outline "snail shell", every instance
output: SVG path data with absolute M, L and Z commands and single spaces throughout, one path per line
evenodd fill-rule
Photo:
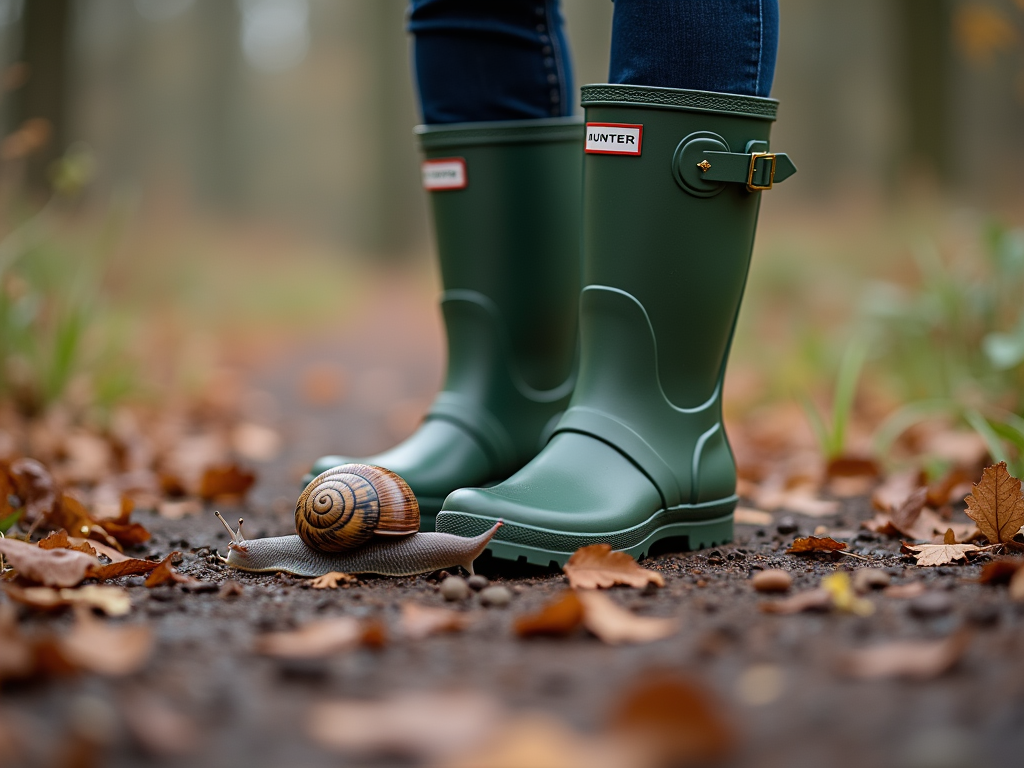
M 419 531 L 420 513 L 416 497 L 408 485 L 399 475 L 384 468 L 362 464 L 346 464 L 324 471 L 308 485 L 297 501 L 295 512 L 295 529 L 301 540 L 312 549 L 323 552 L 345 552 L 362 546 L 375 536 L 406 536 Z

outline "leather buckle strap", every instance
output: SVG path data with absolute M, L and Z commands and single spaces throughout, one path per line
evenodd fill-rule
M 763 152 L 751 152 L 750 157 L 750 162 L 746 184 L 747 191 L 759 191 L 768 190 L 773 187 L 777 161 L 777 156 L 775 153 Z M 759 185 L 753 182 L 756 164 L 759 159 L 770 161 L 770 169 L 767 185 Z
M 783 181 L 798 170 L 786 154 L 763 151 L 753 151 L 742 153 L 704 151 L 700 162 L 696 164 L 704 180 L 742 184 L 751 192 L 772 189 L 775 183 Z M 766 148 L 765 144 L 761 142 L 761 146 Z

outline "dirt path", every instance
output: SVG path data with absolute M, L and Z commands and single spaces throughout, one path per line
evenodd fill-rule
M 436 577 L 366 578 L 347 588 L 319 591 L 286 576 L 253 576 L 229 570 L 212 553 L 225 550 L 227 536 L 211 514 L 170 521 L 146 512 L 136 517 L 154 533 L 148 552 L 184 551 L 180 570 L 213 585 L 210 591 L 187 591 L 175 585 L 146 590 L 140 576 L 126 579 L 134 609 L 126 621 L 149 623 L 157 633 L 157 649 L 144 671 L 123 681 L 84 676 L 44 683 L 9 685 L 0 694 L 0 722 L 17 731 L 26 750 L 18 764 L 51 765 L 61 748 L 78 756 L 55 764 L 133 766 L 149 759 L 167 765 L 224 766 L 417 765 L 418 760 L 391 756 L 339 757 L 307 736 L 312 710 L 320 702 L 337 699 L 377 699 L 401 692 L 470 689 L 492 697 L 513 712 L 536 709 L 586 734 L 598 731 L 628 684 L 650 670 L 677 671 L 704 683 L 715 695 L 739 737 L 739 751 L 730 764 L 738 766 L 893 766 L 923 768 L 1018 764 L 1024 745 L 1024 605 L 1010 603 L 1005 588 L 976 584 L 980 564 L 921 569 L 899 552 L 899 542 L 864 533 L 851 536 L 851 549 L 868 561 L 840 555 L 788 556 L 785 545 L 820 526 L 853 532 L 871 513 L 867 498 L 845 499 L 834 517 L 778 519 L 763 526 L 739 525 L 734 543 L 711 551 L 664 553 L 644 563 L 666 578 L 660 590 L 612 589 L 613 600 L 641 616 L 678 618 L 679 633 L 647 645 L 610 647 L 582 630 L 566 638 L 522 640 L 512 632 L 514 618 L 537 609 L 566 585 L 561 573 L 534 573 L 481 561 L 481 570 L 514 593 L 508 607 L 483 607 L 476 596 L 453 606 L 472 618 L 464 632 L 417 640 L 403 639 L 399 626 L 402 603 L 445 606 Z M 285 452 L 266 469 L 245 510 L 223 510 L 228 518 L 244 515 L 250 536 L 290 532 L 288 501 L 297 495 L 296 474 L 307 459 L 330 447 L 365 444 L 379 449 L 392 440 L 387 412 L 366 406 L 374 392 L 412 404 L 429 396 L 439 379 L 436 327 L 401 349 L 401 327 L 422 308 L 402 298 L 405 316 L 367 317 L 394 346 L 363 359 L 361 369 L 349 368 L 350 395 L 340 407 L 313 408 L 295 394 L 295 367 L 333 354 L 306 348 L 262 374 L 262 385 L 277 397 L 288 425 Z M 784 568 L 795 578 L 791 593 L 817 587 L 823 575 L 865 566 L 882 569 L 893 585 L 924 584 L 924 593 L 907 599 L 874 591 L 872 615 L 839 612 L 768 615 L 758 605 L 781 599 L 755 593 L 748 580 L 757 569 Z M 851 680 L 841 672 L 846 652 L 893 640 L 945 638 L 965 630 L 968 647 L 951 672 L 928 680 Z M 274 660 L 252 652 L 260 634 L 299 627 L 313 620 L 344 616 L 381 621 L 389 639 L 379 648 L 354 648 L 323 660 Z M 141 744 L 126 715 L 139 691 L 154 691 L 194 726 L 180 732 L 181 745 L 195 748 L 177 756 L 172 748 Z M 26 617 L 27 625 L 68 626 L 71 615 Z M 227 579 L 241 584 L 241 594 L 226 598 L 217 591 Z M 353 341 L 333 352 L 345 359 L 360 346 Z

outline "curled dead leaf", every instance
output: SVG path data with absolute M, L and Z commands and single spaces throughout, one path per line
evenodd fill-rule
M 193 586 L 199 583 L 196 579 L 178 572 L 172 565 L 172 561 L 181 556 L 180 552 L 175 551 L 169 554 L 161 561 L 157 565 L 152 571 L 145 581 L 144 586 L 151 588 L 165 584 L 172 583 L 182 584 L 188 586 Z
M 807 536 L 796 539 L 787 551 L 787 553 L 795 554 L 824 553 L 846 550 L 847 544 L 828 537 Z
M 649 584 L 664 586 L 664 579 L 660 573 L 642 567 L 625 552 L 613 552 L 610 544 L 595 544 L 576 550 L 563 568 L 571 587 L 584 589 L 607 588 L 616 585 L 628 585 L 633 587 L 642 588 Z
M 984 565 L 978 579 L 978 583 L 994 585 L 1008 584 L 1013 576 L 1024 567 L 1024 559 L 1012 557 L 1005 557 L 988 562 Z
M 537 612 L 518 617 L 514 624 L 514 630 L 519 637 L 552 636 L 564 636 L 574 631 L 582 624 L 584 612 L 583 604 L 575 591 L 568 588 L 548 602 Z
M 100 564 L 96 557 L 77 551 L 62 549 L 45 549 L 14 539 L 0 539 L 0 554 L 4 555 L 9 565 L 15 569 L 19 576 L 30 581 L 53 587 L 69 587 L 77 585 L 85 578 L 89 567 Z
M 965 500 L 967 504 L 966 514 L 977 523 L 978 527 L 991 544 L 1004 543 L 1011 541 L 1024 525 L 1024 494 L 1021 489 L 1021 480 L 1010 476 L 1005 461 L 985 469 L 979 482 L 973 487 L 973 491 Z
M 44 586 L 32 587 L 22 587 L 12 584 L 7 584 L 5 590 L 10 599 L 38 610 L 50 610 L 70 606 L 82 606 L 87 608 L 100 610 L 108 616 L 114 617 L 127 615 L 131 608 L 131 602 L 127 591 L 120 587 L 100 585 L 87 585 L 72 589 L 56 589 Z
M 904 543 L 903 547 L 912 553 L 918 565 L 923 566 L 936 566 L 948 564 L 958 560 L 966 560 L 966 555 L 979 551 L 979 547 L 972 544 L 958 544 L 952 543 L 913 545 Z
M 675 620 L 639 616 L 619 606 L 608 596 L 602 593 L 591 591 L 584 591 L 577 594 L 584 610 L 583 623 L 587 630 L 609 645 L 648 643 L 663 639 L 676 633 L 679 627 Z

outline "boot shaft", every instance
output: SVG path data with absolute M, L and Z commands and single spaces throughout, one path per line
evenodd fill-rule
M 572 373 L 575 355 L 578 293 L 580 289 L 580 237 L 582 150 L 582 123 L 574 118 L 417 127 L 425 158 L 424 183 L 430 197 L 442 279 L 446 297 L 485 296 L 503 320 L 516 370 L 530 388 L 545 390 L 560 386 Z
M 587 125 L 587 151 L 584 164 L 585 188 L 583 231 L 585 253 L 584 284 L 614 287 L 633 296 L 645 308 L 657 341 L 658 378 L 667 400 L 677 408 L 695 408 L 708 401 L 719 385 L 748 270 L 761 193 L 749 191 L 744 184 L 704 181 L 718 160 L 706 172 L 699 167 L 704 150 L 744 153 L 752 141 L 765 151 L 777 102 L 768 99 L 681 90 L 593 84 L 582 89 Z

